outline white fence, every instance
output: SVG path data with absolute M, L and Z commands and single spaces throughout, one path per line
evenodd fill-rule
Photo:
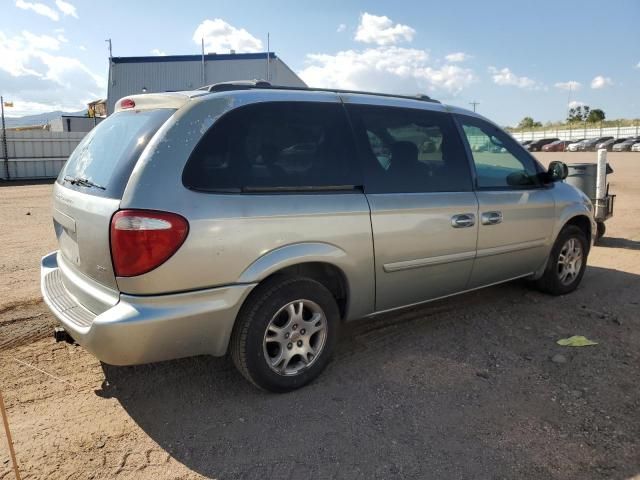
M 572 129 L 545 129 L 532 131 L 516 132 L 511 132 L 511 134 L 517 141 L 536 140 L 546 138 L 558 138 L 561 140 L 568 140 L 590 138 L 596 138 L 604 136 L 611 136 L 617 138 L 636 136 L 640 136 L 640 125 L 624 127 L 590 128 L 581 128 L 577 127 Z
M 13 180 L 26 179 L 55 178 L 70 155 L 87 132 L 52 132 L 44 130 L 14 131 L 7 130 L 7 151 L 5 156 L 4 146 L 0 147 L 0 160 L 2 164 L 0 168 L 0 178 Z

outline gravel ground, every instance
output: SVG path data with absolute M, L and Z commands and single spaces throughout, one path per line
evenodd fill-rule
M 49 184 L 0 187 L 0 214 L 2 221 L 0 263 L 0 383 L 7 407 L 23 479 L 129 478 L 134 479 L 261 479 L 480 478 L 627 479 L 640 474 L 640 223 L 640 154 L 610 154 L 612 191 L 618 195 L 614 217 L 608 223 L 607 237 L 590 253 L 589 268 L 578 291 L 565 297 L 549 297 L 528 288 L 525 282 L 513 282 L 371 320 L 356 321 L 345 327 L 333 362 L 319 380 L 304 389 L 283 396 L 260 392 L 243 380 L 227 358 L 202 357 L 120 369 L 101 364 L 80 347 L 56 343 L 49 337 L 54 320 L 38 299 L 39 257 L 56 248 L 51 225 Z M 596 346 L 580 348 L 559 347 L 555 341 L 571 335 L 584 335 L 600 343 Z M 4 437 L 0 434 L 0 480 L 13 478 Z M 538 157 L 573 162 L 595 160 L 595 154 L 552 154 Z

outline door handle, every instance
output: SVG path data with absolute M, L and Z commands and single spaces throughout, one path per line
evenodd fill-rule
M 494 225 L 498 224 L 502 222 L 503 218 L 502 212 L 498 211 L 493 211 L 489 212 L 485 212 L 481 214 L 481 221 L 483 225 Z
M 475 225 L 475 214 L 460 214 L 454 215 L 451 219 L 451 224 L 453 228 L 462 228 L 471 227 Z

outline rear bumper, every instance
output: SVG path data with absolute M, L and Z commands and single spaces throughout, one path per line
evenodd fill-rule
M 205 354 L 220 356 L 226 353 L 231 332 L 238 312 L 243 302 L 255 284 L 236 285 L 184 293 L 149 296 L 137 296 L 121 294 L 118 303 L 97 315 L 83 306 L 68 292 L 62 281 L 62 274 L 56 259 L 56 251 L 42 258 L 41 265 L 41 290 L 45 302 L 63 326 L 76 341 L 103 362 L 115 365 L 131 365 Z

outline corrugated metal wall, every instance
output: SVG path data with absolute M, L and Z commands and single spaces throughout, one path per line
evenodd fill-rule
M 196 89 L 204 85 L 235 80 L 267 79 L 266 59 L 209 60 L 205 62 L 205 79 L 202 83 L 202 66 L 201 61 L 169 61 L 118 63 L 112 64 L 111 79 L 108 90 L 108 111 L 113 112 L 115 102 L 128 95 L 143 93 L 143 89 L 150 93 Z M 277 57 L 271 60 L 269 70 L 271 82 L 279 85 L 304 87 L 304 82 Z
M 7 147 L 9 174 L 11 180 L 19 179 L 55 178 L 71 153 L 86 134 L 86 132 L 53 132 L 42 130 L 32 130 L 17 132 L 7 131 Z M 0 178 L 6 179 L 6 167 L 4 163 L 4 152 L 1 152 L 0 161 Z

